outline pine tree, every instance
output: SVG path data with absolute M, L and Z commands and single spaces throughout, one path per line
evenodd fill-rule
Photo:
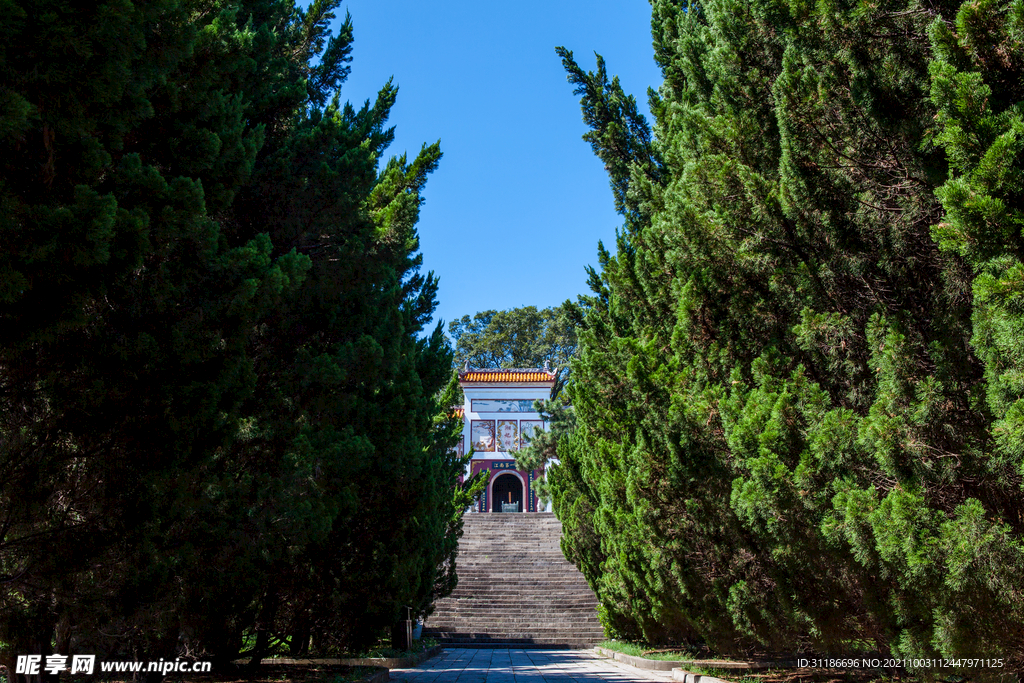
M 393 623 L 406 603 L 425 613 L 433 598 L 451 590 L 464 493 L 454 487 L 462 462 L 450 451 L 456 439 L 437 397 L 450 378 L 451 352 L 439 328 L 424 336 L 436 300 L 437 278 L 421 274 L 415 228 L 423 184 L 441 156 L 437 145 L 426 146 L 415 160 L 380 161 L 394 134 L 384 125 L 397 91 L 389 84 L 361 109 L 341 104 L 337 91 L 347 74 L 353 27 L 347 19 L 335 37 L 327 31 L 339 1 L 322 0 L 301 11 L 288 0 L 108 2 L 82 13 L 53 3 L 13 4 L 0 25 L 0 205 L 0 383 L 4 388 L 0 413 L 0 572 L 2 576 L 0 639 L 11 652 L 88 651 L 102 655 L 174 655 L 181 644 L 224 660 L 238 656 L 247 641 L 256 657 L 291 636 L 293 648 L 359 645 Z
M 295 254 L 272 260 L 266 239 L 227 240 L 215 218 L 249 176 L 262 131 L 245 127 L 245 100 L 230 95 L 247 66 L 246 35 L 232 24 L 233 10 L 219 8 L 205 28 L 187 21 L 192 8 L 172 3 L 104 3 L 80 13 L 53 2 L 7 12 L 3 81 L 6 100 L 3 183 L 4 290 L 2 360 L 5 394 L 4 437 L 3 572 L 15 580 L 5 583 L 4 640 L 15 652 L 48 652 L 56 625 L 107 619 L 126 646 L 138 603 L 150 605 L 139 626 L 159 635 L 165 628 L 165 614 L 151 593 L 164 579 L 158 554 L 162 511 L 185 474 L 200 466 L 235 431 L 238 405 L 253 384 L 243 351 L 250 327 L 303 267 Z M 56 647 L 67 648 L 70 630 L 59 627 Z
M 596 587 L 609 631 L 654 642 L 699 641 L 721 651 L 878 648 L 902 656 L 1021 655 L 1019 581 L 1021 562 L 1020 466 L 1011 425 L 1016 340 L 1012 292 L 1013 216 L 1020 11 L 1018 3 L 818 3 L 653 2 L 653 47 L 666 81 L 650 98 L 656 133 L 650 141 L 635 109 L 603 68 L 588 74 L 561 52 L 593 132 L 587 137 L 611 173 L 613 192 L 626 221 L 614 255 L 601 248 L 570 394 L 578 428 L 557 445 L 562 465 L 551 472 L 556 511 L 564 521 L 566 550 Z

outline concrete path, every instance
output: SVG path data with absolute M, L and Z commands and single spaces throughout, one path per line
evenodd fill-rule
M 643 671 L 612 660 L 598 657 L 592 650 L 481 649 L 446 649 L 441 654 L 411 669 L 396 669 L 391 671 L 391 679 L 405 683 L 623 683 L 652 682 L 665 683 L 672 680 L 670 672 Z

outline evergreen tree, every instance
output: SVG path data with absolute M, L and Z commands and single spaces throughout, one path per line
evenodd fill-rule
M 616 201 L 626 220 L 614 255 L 601 248 L 569 395 L 578 427 L 557 444 L 561 463 L 550 475 L 567 554 L 582 568 L 601 599 L 604 622 L 612 633 L 656 642 L 701 641 L 721 651 L 818 649 L 839 652 L 872 646 L 902 656 L 1024 656 L 1019 585 L 1022 565 L 1019 438 L 1014 435 L 1016 324 L 1013 283 L 1019 90 L 1020 2 L 833 4 L 806 5 L 720 0 L 693 3 L 653 2 L 653 46 L 666 81 L 650 101 L 656 124 L 653 140 L 633 103 L 604 69 L 585 73 L 565 50 L 560 51 L 593 132 L 587 138 L 609 169 Z
M 138 3 L 106 2 L 83 12 L 54 3 L 13 3 L 0 22 L 0 327 L 0 576 L 0 638 L 10 653 L 87 651 L 105 655 L 173 655 L 181 645 L 228 660 L 250 642 L 255 657 L 290 637 L 293 648 L 359 645 L 396 621 L 404 604 L 422 612 L 453 586 L 455 546 L 466 501 L 455 485 L 462 461 L 450 453 L 456 433 L 435 397 L 448 380 L 452 354 L 439 328 L 423 336 L 435 304 L 436 278 L 421 275 L 415 227 L 423 184 L 441 156 L 437 145 L 425 147 L 415 160 L 380 161 L 394 134 L 384 126 L 396 90 L 388 83 L 375 102 L 357 109 L 338 100 L 351 49 L 351 21 L 334 37 L 327 30 L 338 0 L 319 0 L 303 12 L 289 0 L 168 0 Z
M 571 405 L 567 405 L 562 397 L 551 399 L 534 401 L 534 407 L 546 425 L 546 431 L 536 431 L 522 449 L 515 453 L 516 466 L 522 471 L 542 470 L 546 473 L 550 465 L 557 464 L 557 445 L 561 439 L 569 436 L 575 428 L 575 415 Z M 546 508 L 551 496 L 548 480 L 545 476 L 535 480 L 533 488 L 538 497 L 540 508 Z

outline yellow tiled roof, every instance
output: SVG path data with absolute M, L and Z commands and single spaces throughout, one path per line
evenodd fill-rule
M 472 368 L 459 373 L 460 382 L 553 382 L 556 376 L 554 372 L 547 372 L 542 369 L 478 369 Z

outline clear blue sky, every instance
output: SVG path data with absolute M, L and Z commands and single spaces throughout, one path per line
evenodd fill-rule
M 419 226 L 424 267 L 440 276 L 439 306 L 434 318 L 445 322 L 480 311 L 534 305 L 540 308 L 555 305 L 586 291 L 585 265 L 596 265 L 596 244 L 600 240 L 613 249 L 615 229 L 620 226 L 603 166 L 580 137 L 586 132 L 578 103 L 554 49 L 562 44 L 573 52 L 583 69 L 594 70 L 596 51 L 604 56 L 610 74 L 618 75 L 626 92 L 635 95 L 646 113 L 647 87 L 661 85 L 660 73 L 653 61 L 650 31 L 650 6 L 647 0 L 565 0 L 502 2 L 379 0 L 350 0 L 339 8 L 339 22 L 346 9 L 352 14 L 355 40 L 351 75 L 342 90 L 342 98 L 360 105 L 393 76 L 400 92 L 389 123 L 397 127 L 391 153 L 415 155 L 423 143 L 440 139 L 443 155 L 439 168 L 428 180 Z

